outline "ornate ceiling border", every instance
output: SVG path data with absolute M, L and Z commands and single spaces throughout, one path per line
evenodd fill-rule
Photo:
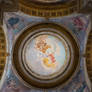
M 91 30 L 88 37 L 86 49 L 86 64 L 88 76 L 92 84 L 92 30 Z
M 16 0 L 1 0 L 0 3 L 0 24 L 3 24 L 3 18 L 4 12 L 17 12 L 19 10 L 31 16 L 45 17 L 48 18 L 55 17 L 59 17 L 66 16 L 75 12 L 79 12 L 79 11 L 82 7 L 86 5 L 89 0 L 70 0 L 67 2 L 68 1 L 61 3 L 63 2 L 51 3 L 44 3 L 38 2 L 31 0 L 18 0 L 20 1 Z
M 20 0 L 19 3 L 19 9 L 23 12 L 30 15 L 31 16 L 48 17 L 46 18 L 53 17 L 58 17 L 65 16 L 71 14 L 75 12 L 78 12 L 80 8 L 82 8 L 84 5 L 84 0 L 72 0 L 67 2 L 61 3 L 63 2 L 59 3 L 53 3 L 55 4 L 49 3 L 50 4 L 41 3 L 33 2 L 29 0 Z
M 6 49 L 6 40 L 4 32 L 0 26 L 0 80 L 1 80 L 4 70 L 5 67 L 7 54 Z

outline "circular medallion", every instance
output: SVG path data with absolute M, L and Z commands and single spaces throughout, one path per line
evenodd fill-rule
M 60 26 L 56 24 L 52 23 L 40 23 L 35 25 L 34 25 L 31 27 L 30 27 L 21 33 L 17 39 L 14 46 L 13 51 L 13 68 L 17 74 L 20 79 L 25 83 L 30 86 L 33 86 L 39 88 L 51 88 L 56 87 L 63 84 L 68 80 L 69 80 L 76 70 L 78 65 L 79 57 L 79 49 L 75 39 L 67 30 Z
M 41 78 L 41 76 L 44 80 L 44 78 L 46 79 L 57 76 L 57 74 L 58 74 L 62 73 L 67 66 L 69 62 L 69 57 L 70 55 L 68 46 L 66 42 L 60 37 L 59 38 L 54 35 L 50 33 L 48 34 L 44 32 L 42 35 L 42 33 L 38 35 L 38 34 L 31 38 L 26 43 L 23 50 L 23 59 L 25 66 L 29 71 L 29 72 L 34 74 L 34 76 Z

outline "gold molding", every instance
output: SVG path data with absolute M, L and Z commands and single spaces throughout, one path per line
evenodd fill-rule
M 88 37 L 86 49 L 86 64 L 88 76 L 92 84 L 92 30 L 91 30 Z
M 63 3 L 58 3 L 54 5 L 55 4 L 41 4 L 43 3 L 39 4 L 35 3 L 29 0 L 20 0 L 19 3 L 19 9 L 23 12 L 30 15 L 31 16 L 48 17 L 46 18 L 53 17 L 57 17 L 66 16 L 75 12 L 78 12 L 81 7 L 83 7 L 84 1 L 85 0 L 72 0 L 68 2 L 61 4 Z
M 6 48 L 6 41 L 4 32 L 0 26 L 0 80 L 3 74 L 6 62 L 6 55 L 7 57 Z

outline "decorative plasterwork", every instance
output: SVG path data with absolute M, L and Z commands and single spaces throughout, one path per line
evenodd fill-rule
M 55 3 L 43 3 L 30 0 L 20 0 L 19 5 L 19 9 L 23 12 L 32 16 L 37 16 L 50 18 L 48 17 L 58 17 L 65 16 L 71 14 L 75 12 L 78 12 L 80 8 L 82 8 L 84 5 L 84 0 L 70 0 L 66 2 L 61 3 L 63 2 L 61 2 L 57 3 L 59 2 Z
M 3 21 L 3 16 L 4 12 L 14 12 L 18 10 L 18 0 L 0 0 L 0 21 L 1 25 Z
M 63 2 L 59 1 L 52 3 L 54 2 L 50 3 L 48 3 L 42 2 L 44 3 L 37 1 L 39 2 L 32 0 L 18 0 L 20 1 L 16 0 L 0 0 L 0 21 L 1 25 L 3 21 L 3 16 L 4 12 L 14 12 L 18 10 L 18 9 L 25 13 L 30 15 L 31 16 L 36 16 L 49 18 L 52 17 L 59 17 L 66 16 L 75 12 L 77 12 L 90 0 L 66 0 L 66 2 Z
M 86 54 L 86 60 L 87 70 L 89 78 L 91 81 L 92 84 L 92 29 L 91 32 L 90 31 L 87 43 Z
M 6 62 L 6 55 L 7 57 L 6 48 L 6 41 L 4 32 L 0 26 L 0 80 L 4 71 L 4 69 Z
M 71 80 L 72 76 L 77 72 L 80 58 L 79 51 L 79 47 L 76 41 L 76 37 L 71 33 L 63 27 L 57 24 L 53 23 L 40 23 L 36 24 L 32 26 L 27 27 L 26 30 L 25 30 L 20 34 L 16 40 L 14 45 L 13 48 L 12 56 L 13 62 L 13 69 L 18 78 L 26 85 L 29 87 L 32 87 L 46 89 L 60 87 L 64 85 Z M 30 70 L 27 62 L 26 61 L 30 62 L 30 59 L 28 59 L 24 58 L 24 57 L 26 53 L 26 45 L 28 45 L 30 41 L 30 39 L 31 39 L 40 34 L 42 35 L 43 33 L 46 34 L 53 34 L 53 36 L 60 37 L 59 39 L 64 39 L 65 43 L 66 41 L 67 46 L 65 46 L 66 52 L 67 53 L 66 58 L 67 56 L 68 55 L 70 55 L 70 57 L 65 59 L 66 61 L 67 62 L 68 59 L 68 63 L 66 63 L 65 65 L 66 67 L 66 64 L 68 65 L 67 66 L 63 72 L 62 71 L 56 72 L 55 71 L 55 75 L 53 74 L 55 76 L 49 76 L 45 75 L 47 76 L 45 77 L 41 75 L 40 76 L 35 73 L 31 71 L 33 69 Z M 41 47 L 40 46 L 41 53 L 44 53 L 44 48 L 46 49 L 47 48 L 48 44 L 43 45 L 41 46 L 45 45 L 43 46 L 47 45 L 46 47 Z M 46 66 L 44 65 L 45 68 L 48 69 L 47 67 L 48 66 L 48 62 L 46 61 L 47 66 Z M 71 54 L 68 54 L 68 52 L 67 51 L 69 47 L 69 52 Z M 35 53 L 31 50 L 30 49 L 28 50 L 33 52 L 31 53 Z M 31 57 L 29 56 L 27 55 L 27 57 Z M 32 66 L 36 67 L 35 65 Z M 53 57 L 52 54 L 51 57 Z M 60 60 L 61 62 L 63 61 L 61 60 Z M 46 59 L 47 60 L 48 56 Z M 34 59 L 33 61 L 35 62 Z M 44 60 L 43 58 L 42 60 Z M 54 58 L 53 60 L 55 60 Z M 39 48 L 38 49 L 39 51 Z

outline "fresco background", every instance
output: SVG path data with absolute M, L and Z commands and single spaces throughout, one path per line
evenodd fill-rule
M 19 34 L 21 31 L 22 33 L 23 28 L 24 28 L 29 25 L 34 23 L 37 22 L 47 21 L 43 18 L 36 17 L 32 17 L 25 15 L 21 13 L 6 13 L 5 15 L 4 24 L 5 22 L 4 28 L 5 26 L 5 31 L 8 36 L 7 35 L 8 39 L 8 47 L 10 48 L 8 48 L 10 55 L 8 58 L 8 69 L 6 69 L 7 73 L 6 75 L 6 79 L 0 92 L 45 92 L 44 90 L 37 90 L 33 88 L 30 89 L 25 86 L 24 85 L 20 80 L 19 82 L 19 80 L 15 74 L 12 69 L 12 48 L 15 40 Z M 88 32 L 89 32 L 88 27 L 90 23 L 90 21 L 89 16 L 86 16 L 81 14 L 75 15 L 77 14 L 69 16 L 68 17 L 58 18 L 56 19 L 52 18 L 48 20 L 49 21 L 55 22 L 60 24 L 64 26 L 71 31 L 72 31 L 77 38 L 81 49 L 80 52 L 82 54 L 83 54 L 84 46 L 85 48 L 85 43 Z M 84 70 L 84 59 L 82 56 L 80 59 L 80 68 L 77 74 L 73 78 L 67 85 L 62 88 L 54 90 L 50 90 L 46 91 L 47 92 L 89 92 L 89 90 L 85 79 Z

